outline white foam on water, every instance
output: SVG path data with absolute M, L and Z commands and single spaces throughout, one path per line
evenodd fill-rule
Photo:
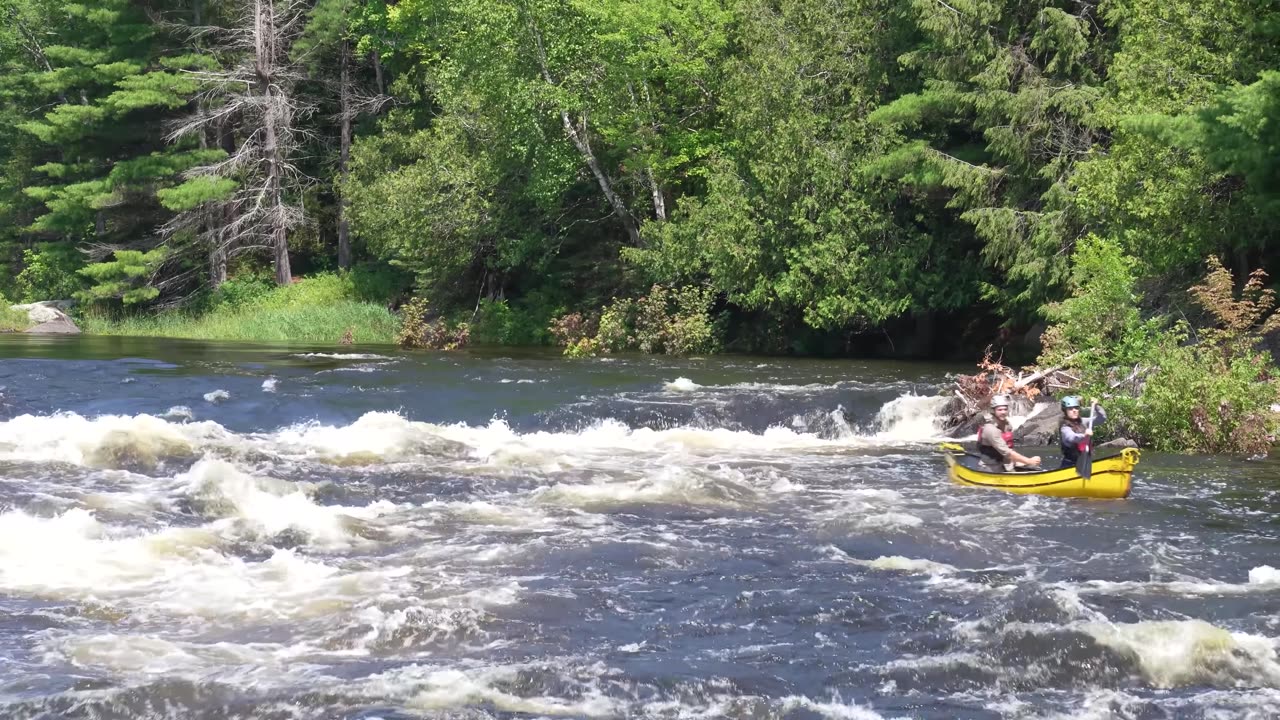
M 371 464 L 385 462 L 423 462 L 438 458 L 440 453 L 464 453 L 486 464 L 522 463 L 579 466 L 600 454 L 616 460 L 621 453 L 727 453 L 756 456 L 793 451 L 832 450 L 908 442 L 919 419 L 904 420 L 874 437 L 847 434 L 832 439 L 775 425 L 760 433 L 714 428 L 677 427 L 666 429 L 634 428 L 607 418 L 575 432 L 516 432 L 502 419 L 478 426 L 462 424 L 443 425 L 414 421 L 392 412 L 368 412 L 349 425 L 300 424 L 273 432 L 238 435 L 211 421 L 177 423 L 151 415 L 83 417 L 70 412 L 44 416 L 23 415 L 0 423 L 0 459 L 61 462 L 98 467 L 114 467 L 128 463 L 152 464 L 169 457 L 189 457 L 213 450 L 237 453 L 255 451 L 340 464 Z M 173 419 L 191 419 L 175 408 Z
M 131 614 L 274 620 L 326 616 L 385 592 L 407 592 L 402 586 L 409 567 L 387 567 L 366 571 L 346 572 L 318 561 L 306 559 L 291 550 L 278 550 L 265 560 L 253 561 L 225 555 L 218 549 L 224 539 L 212 528 L 169 528 L 143 533 L 124 533 L 105 526 L 84 509 L 73 509 L 52 517 L 37 517 L 20 510 L 0 514 L 0 590 L 33 597 L 114 605 Z
M 276 393 L 279 381 L 273 377 L 264 380 L 261 386 L 262 390 L 267 393 Z
M 1268 565 L 1263 565 L 1250 570 L 1248 577 L 1248 584 L 1256 586 L 1263 586 L 1280 584 L 1280 570 Z
M 881 556 L 871 561 L 851 559 L 854 563 L 878 570 L 888 570 L 901 571 L 914 574 L 941 575 L 947 575 L 957 572 L 957 568 L 948 564 L 936 562 L 924 559 L 909 558 L 901 556 Z
M 588 484 L 558 484 L 535 492 L 533 498 L 539 503 L 588 509 L 614 507 L 633 504 L 676 504 L 688 506 L 716 506 L 739 507 L 759 501 L 757 492 L 745 482 L 741 472 L 723 469 L 716 473 L 698 472 L 685 467 L 667 466 L 635 481 L 612 481 L 603 475 L 600 482 Z
M 941 396 L 922 396 L 908 393 L 886 403 L 878 412 L 875 420 L 876 434 L 879 439 L 903 443 L 930 441 L 942 438 L 943 434 L 941 410 L 949 402 L 948 398 Z
M 46 654 L 55 654 L 80 667 L 110 670 L 125 675 L 178 676 L 201 678 L 210 673 L 224 674 L 234 668 L 275 684 L 288 675 L 292 675 L 290 657 L 294 653 L 277 645 L 221 642 L 209 644 L 170 640 L 153 636 L 110 634 L 57 637 L 44 643 Z
M 1178 621 L 1147 621 L 1130 624 L 1112 623 L 1086 623 L 1080 627 L 1101 643 L 1135 658 L 1144 680 L 1157 688 L 1172 688 L 1205 685 L 1220 687 L 1250 686 L 1280 688 L 1280 663 L 1277 659 L 1277 643 L 1272 639 L 1244 633 L 1234 633 L 1200 620 Z
M 303 358 L 313 358 L 343 360 L 396 360 L 396 358 L 376 354 L 358 353 L 302 353 L 292 355 L 292 357 Z
M 23 415 L 0 423 L 0 459 L 29 461 L 60 462 L 93 467 L 115 467 L 125 463 L 153 464 L 166 457 L 191 457 L 198 447 L 229 444 L 235 437 L 215 422 L 172 423 L 151 415 L 122 416 L 106 415 L 88 419 L 72 412 L 43 416 Z
M 411 711 L 430 714 L 453 710 L 492 708 L 500 712 L 560 717 L 610 718 L 624 715 L 625 707 L 621 701 L 605 696 L 597 686 L 596 677 L 581 679 L 562 676 L 562 680 L 577 687 L 576 697 L 569 698 L 546 695 L 520 695 L 506 688 L 517 687 L 521 670 L 539 668 L 533 665 L 454 667 L 435 667 L 412 665 L 370 677 L 357 685 L 362 692 L 372 698 L 384 702 L 389 698 Z M 595 668 L 595 675 L 604 671 Z
M 203 394 L 204 401 L 215 404 L 230 399 L 230 393 L 223 389 L 219 389 Z
M 799 696 L 787 696 L 778 702 L 779 708 L 785 712 L 801 709 L 808 710 L 831 720 L 886 720 L 882 715 L 870 709 L 854 704 L 846 704 L 838 701 L 820 702 L 807 697 Z
M 247 530 L 251 535 L 271 537 L 287 530 L 304 532 L 315 545 L 342 546 L 361 540 L 355 525 L 361 521 L 367 523 L 397 510 L 394 504 L 384 500 L 362 507 L 319 505 L 312 501 L 300 485 L 288 481 L 250 476 L 224 461 L 207 459 L 199 462 L 176 480 L 186 487 L 187 493 L 205 501 L 215 510 L 228 517 L 226 522 L 214 523 L 219 532 L 227 535 L 242 534 Z
M 190 420 L 194 419 L 194 413 L 190 407 L 180 405 L 169 408 L 161 417 L 173 420 Z
M 382 462 L 425 460 L 444 445 L 438 426 L 409 420 L 398 414 L 390 412 L 368 412 L 349 426 L 336 426 L 308 423 L 287 428 L 278 432 L 258 437 L 256 441 L 268 450 L 344 464 L 354 463 L 371 464 Z
M 692 393 L 704 387 L 685 377 L 679 377 L 674 380 L 664 384 L 664 389 L 672 392 L 683 393 Z

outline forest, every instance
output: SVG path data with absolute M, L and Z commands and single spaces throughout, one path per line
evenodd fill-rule
M 927 357 L 1041 329 L 1095 276 L 1077 273 L 1082 250 L 1126 267 L 1138 315 L 1201 321 L 1208 315 L 1190 290 L 1219 261 L 1240 291 L 1253 271 L 1276 272 L 1280 206 L 1280 13 L 1270 0 L 1229 0 L 1209 6 L 1189 0 L 450 0 L 0 0 L 0 293 L 12 302 L 72 298 L 101 330 L 175 317 L 191 320 L 286 286 L 317 282 L 317 293 L 294 290 L 288 302 L 413 308 L 420 339 L 438 343 L 555 344 L 583 354 L 628 346 L 658 352 L 726 350 L 849 355 L 874 347 Z

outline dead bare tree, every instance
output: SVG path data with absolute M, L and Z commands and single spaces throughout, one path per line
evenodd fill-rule
M 245 0 L 230 28 L 196 27 L 216 56 L 234 58 L 234 64 L 220 71 L 193 71 L 204 89 L 197 101 L 203 110 L 177 124 L 168 137 L 171 141 L 212 131 L 228 154 L 223 160 L 187 171 L 187 178 L 217 178 L 235 182 L 234 190 L 177 215 L 164 229 L 167 239 L 195 236 L 209 251 L 212 280 L 225 278 L 226 258 L 251 250 L 270 249 L 277 283 L 284 285 L 292 281 L 288 249 L 289 231 L 301 224 L 305 216 L 296 202 L 302 186 L 310 181 L 293 162 L 303 139 L 298 120 L 313 110 L 292 92 L 303 76 L 299 68 L 290 60 L 289 49 L 300 33 L 308 5 L 304 0 Z M 218 215 L 222 222 L 207 222 Z

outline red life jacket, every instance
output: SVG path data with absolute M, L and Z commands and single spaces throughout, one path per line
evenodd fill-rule
M 1000 434 L 1002 438 L 1008 447 L 1012 448 L 1014 445 L 1014 435 L 1011 429 Z M 982 429 L 980 425 L 977 435 L 976 442 L 981 443 Z
M 1073 448 L 1061 442 L 1064 458 L 1071 461 L 1075 460 L 1079 453 L 1087 451 L 1089 447 L 1090 437 L 1085 435 L 1083 439 L 1075 443 L 1074 452 L 1070 452 Z M 1064 420 L 1059 427 L 1071 427 L 1074 432 L 1084 432 L 1082 423 L 1079 431 L 1071 423 Z

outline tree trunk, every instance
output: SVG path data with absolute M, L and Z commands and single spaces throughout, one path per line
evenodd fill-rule
M 347 184 L 349 176 L 349 164 L 353 113 L 351 108 L 349 63 L 350 49 L 345 40 L 341 47 L 340 106 L 341 119 L 340 126 L 340 143 L 339 166 L 340 185 L 338 193 L 339 199 L 337 211 L 338 265 L 340 269 L 347 270 L 352 265 L 348 211 L 350 203 L 346 196 Z
M 656 219 L 664 222 L 667 218 L 665 204 L 665 200 L 661 188 L 656 179 L 651 168 L 646 168 L 646 177 L 651 189 L 653 199 L 654 211 Z
M 288 214 L 284 205 L 281 178 L 284 162 L 281 152 L 278 134 L 282 111 L 287 103 L 274 83 L 276 68 L 276 20 L 273 0 L 255 0 L 255 69 L 264 103 L 263 152 L 266 169 L 264 192 L 260 201 L 267 207 L 267 223 L 277 284 L 286 285 L 292 282 L 288 252 L 287 223 Z
M 227 280 L 227 250 L 223 245 L 219 235 L 214 235 L 215 239 L 209 253 L 209 279 L 211 287 L 215 290 Z
M 586 115 L 584 110 L 581 130 L 575 126 L 567 110 L 561 109 L 560 114 L 565 132 L 588 166 L 615 215 L 624 227 L 633 246 L 640 246 L 640 238 L 636 222 L 623 201 L 612 188 L 612 184 L 594 154 L 589 143 Z M 558 85 L 551 74 L 540 32 L 532 16 L 526 18 L 529 28 L 534 40 L 538 64 L 544 81 L 551 86 Z
M 637 224 L 621 198 L 612 188 L 611 183 L 594 154 L 585 135 L 586 131 L 585 115 L 581 133 L 573 123 L 567 111 L 561 111 L 562 122 L 566 132 L 595 177 L 601 190 L 616 216 L 623 225 L 633 246 L 640 246 L 640 238 Z
M 383 69 L 378 52 L 375 50 L 370 52 L 371 60 L 374 69 L 376 85 L 379 96 L 385 95 L 385 87 Z

